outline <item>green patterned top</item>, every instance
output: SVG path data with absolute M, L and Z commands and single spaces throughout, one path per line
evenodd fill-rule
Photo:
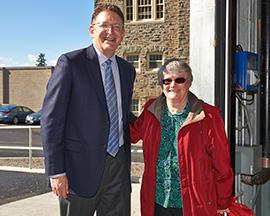
M 165 104 L 162 112 L 161 127 L 161 139 L 159 152 L 156 167 L 156 185 L 155 202 L 165 208 L 182 208 L 182 200 L 180 186 L 180 178 L 178 162 L 178 153 L 177 138 L 180 127 L 182 126 L 187 117 L 190 110 L 190 106 L 189 101 L 185 108 L 182 112 L 177 113 L 173 115 L 168 111 L 167 105 Z

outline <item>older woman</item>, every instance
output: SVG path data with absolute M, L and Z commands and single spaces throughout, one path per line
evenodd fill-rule
M 142 180 L 141 193 L 141 216 L 177 216 L 181 215 L 188 216 L 212 216 L 226 212 L 228 207 L 232 201 L 232 193 L 233 173 L 230 165 L 230 161 L 227 138 L 225 133 L 223 121 L 218 108 L 205 103 L 189 91 L 193 78 L 189 65 L 178 59 L 170 59 L 161 67 L 158 73 L 158 79 L 163 92 L 160 96 L 147 102 L 142 113 L 138 118 L 131 126 L 131 139 L 134 144 L 142 138 L 143 144 L 143 150 L 145 167 Z

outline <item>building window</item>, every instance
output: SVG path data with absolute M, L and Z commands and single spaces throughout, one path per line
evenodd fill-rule
M 129 20 L 127 21 L 132 20 L 133 20 L 133 0 L 126 0 L 126 20 Z
M 164 5 L 163 0 L 156 0 L 156 18 L 159 19 L 163 18 L 163 7 Z
M 127 55 L 126 60 L 127 58 L 127 61 L 133 65 L 135 69 L 139 69 L 139 55 L 135 54 L 129 54 L 131 55 Z
M 140 20 L 147 19 L 151 19 L 151 0 L 139 0 L 137 1 L 138 3 L 138 19 Z
M 132 99 L 131 109 L 132 113 L 136 116 L 139 116 L 140 112 L 139 101 L 138 99 Z
M 154 20 L 164 19 L 164 0 L 127 0 L 125 1 L 126 15 L 126 20 L 129 21 Z
M 148 57 L 148 68 L 151 69 L 160 68 L 162 64 L 162 54 L 150 54 Z

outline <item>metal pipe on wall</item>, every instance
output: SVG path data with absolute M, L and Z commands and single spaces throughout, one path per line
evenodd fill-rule
M 230 144 L 231 160 L 231 164 L 234 170 L 235 168 L 235 158 L 236 136 L 236 104 L 236 100 L 235 93 L 232 86 L 232 82 L 234 75 L 234 55 L 236 47 L 236 28 L 237 6 L 237 1 L 231 0 L 230 1 L 226 1 L 228 5 L 228 10 L 227 8 L 228 13 L 227 15 L 229 20 L 228 21 L 228 25 L 227 29 L 228 33 L 227 50 L 228 66 L 228 75 L 227 79 L 229 80 L 230 84 L 230 86 L 228 86 L 228 95 L 229 99 L 228 112 L 230 113 L 228 117 L 229 125 L 228 136 Z
M 262 9 L 261 32 L 261 78 L 261 90 L 260 94 L 261 100 L 260 113 L 261 111 L 260 137 L 260 141 L 263 146 L 263 168 L 270 168 L 270 0 L 262 0 Z

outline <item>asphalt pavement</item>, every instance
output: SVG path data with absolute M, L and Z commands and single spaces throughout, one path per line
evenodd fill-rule
M 0 167 L 0 216 L 48 216 L 46 215 L 55 216 L 59 216 L 59 209 L 57 197 L 53 193 L 49 191 L 48 186 L 48 181 L 44 174 L 44 169 L 35 169 L 29 170 L 28 168 L 8 167 Z M 140 183 L 132 183 L 131 208 L 131 216 L 140 216 L 140 204 L 139 199 Z
M 0 170 L 0 205 L 10 202 L 25 198 L 34 196 L 48 192 L 49 192 L 48 184 L 48 180 L 47 179 L 44 175 L 43 173 L 38 173 L 22 172 L 16 171 L 16 169 L 13 170 L 15 171 L 10 170 L 6 169 L 8 170 Z M 1 211 L 0 214 L 1 216 Z

